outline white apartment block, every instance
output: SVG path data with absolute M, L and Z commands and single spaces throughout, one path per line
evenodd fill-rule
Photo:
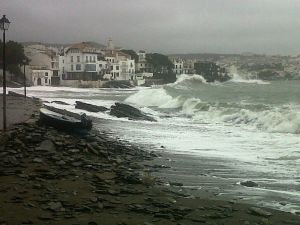
M 183 68 L 184 63 L 183 60 L 180 59 L 178 60 L 179 59 L 175 60 L 177 59 L 173 60 L 174 67 L 173 72 L 176 74 L 182 74 L 184 73 Z
M 146 57 L 146 52 L 144 51 L 140 51 L 137 53 L 138 57 L 138 62 L 136 64 L 136 68 L 135 66 L 136 72 L 140 73 L 151 72 L 152 72 L 153 68 L 152 65 L 147 62 Z

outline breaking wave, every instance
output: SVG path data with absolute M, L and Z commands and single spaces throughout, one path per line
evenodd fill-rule
M 300 133 L 300 106 L 298 105 L 277 106 L 260 103 L 230 102 L 212 102 L 202 101 L 200 96 L 195 96 L 192 92 L 184 91 L 173 91 L 179 88 L 178 87 L 186 89 L 191 85 L 195 85 L 195 82 L 202 85 L 207 85 L 201 76 L 197 75 L 191 76 L 187 75 L 182 76 L 173 84 L 154 89 L 147 89 L 141 90 L 127 98 L 125 102 L 144 107 L 150 107 L 159 112 L 164 112 L 169 109 L 173 116 L 187 116 L 197 121 L 203 122 L 224 123 L 238 126 L 245 125 L 267 132 L 291 133 L 298 134 Z
M 300 117 L 299 108 L 290 107 L 288 108 L 284 107 L 282 108 L 278 108 L 260 111 L 255 111 L 247 109 L 242 109 L 230 112 L 220 109 L 216 109 L 215 112 L 212 112 L 211 115 L 212 116 L 220 121 L 237 125 L 243 124 L 251 126 L 263 131 L 281 133 L 287 133 L 300 134 Z
M 257 79 L 249 78 L 245 78 L 236 73 L 233 73 L 232 75 L 232 79 L 231 79 L 227 82 L 240 83 L 257 84 L 270 84 L 270 82 L 265 81 Z
M 200 76 L 202 75 L 195 74 L 191 75 L 185 74 L 181 74 L 174 83 L 168 85 L 168 86 L 177 88 L 181 88 L 186 89 L 184 88 L 189 88 L 193 85 L 206 84 L 207 82 L 204 77 Z

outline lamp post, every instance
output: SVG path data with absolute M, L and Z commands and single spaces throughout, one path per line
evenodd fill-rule
M 26 99 L 26 76 L 25 71 L 26 61 L 24 58 L 23 62 L 24 68 L 23 75 L 24 73 L 24 95 Z
M 6 17 L 4 14 L 3 16 L 0 20 L 0 30 L 3 30 L 3 130 L 6 130 L 6 70 L 5 53 L 5 31 L 8 30 L 10 23 L 10 22 Z

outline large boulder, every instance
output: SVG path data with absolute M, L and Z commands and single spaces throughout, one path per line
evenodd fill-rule
M 111 106 L 110 113 L 110 114 L 119 118 L 122 117 L 127 117 L 128 119 L 135 120 L 140 120 L 153 121 L 151 122 L 156 121 L 155 119 L 151 117 L 146 115 L 143 113 L 138 109 L 130 105 L 129 105 L 122 103 L 115 103 L 115 105 Z
M 91 112 L 103 112 L 108 110 L 108 108 L 101 106 L 99 106 L 91 104 L 85 103 L 80 101 L 76 101 L 76 103 L 75 108 L 80 109 L 81 109 Z
M 102 87 L 103 88 L 130 88 L 134 87 L 130 81 L 128 80 L 111 80 L 113 81 L 108 81 L 103 84 Z

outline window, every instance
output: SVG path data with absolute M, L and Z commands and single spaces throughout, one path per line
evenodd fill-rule
M 99 64 L 99 68 L 102 68 L 102 64 Z
M 62 60 L 62 63 L 64 63 L 64 60 Z
M 111 70 L 113 70 L 113 66 L 111 66 Z
M 88 56 L 86 56 L 86 62 L 88 62 Z
M 45 83 L 48 83 L 48 78 L 45 78 Z
M 77 72 L 79 70 L 81 70 L 81 64 L 76 64 L 76 68 Z
M 116 73 L 116 76 L 119 77 L 119 73 Z
M 96 64 L 86 64 L 85 67 L 85 71 L 96 71 Z
M 93 56 L 93 62 L 97 61 L 96 60 L 95 56 Z
M 77 56 L 77 62 L 80 62 L 80 56 Z
M 116 66 L 116 70 L 119 70 L 119 66 Z
M 90 61 L 91 63 L 92 61 L 92 56 L 89 57 Z
M 71 71 L 73 71 L 73 63 L 71 66 Z
M 144 64 L 141 64 L 141 68 L 143 65 Z
M 73 62 L 73 56 L 71 56 L 71 62 Z
M 48 77 L 48 72 L 45 72 L 45 77 Z

